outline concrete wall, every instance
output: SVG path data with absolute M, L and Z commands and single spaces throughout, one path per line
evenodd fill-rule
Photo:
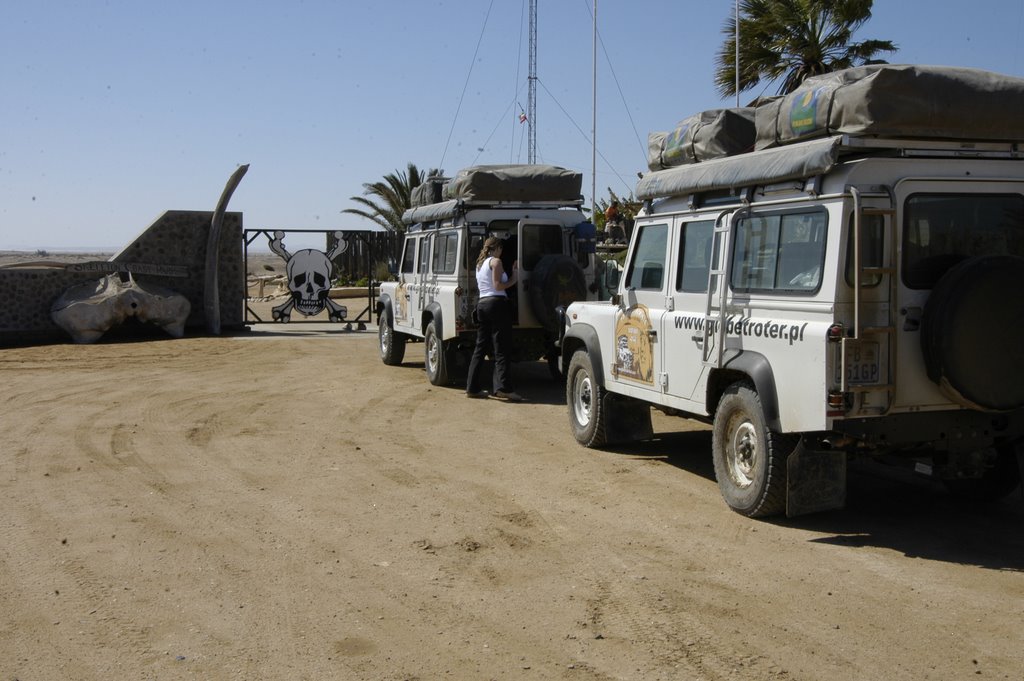
M 204 282 L 207 241 L 213 211 L 167 211 L 136 239 L 110 259 L 115 262 L 178 267 L 188 272 L 186 277 L 134 274 L 135 280 L 143 285 L 149 284 L 172 290 L 185 296 L 191 304 L 191 312 L 186 325 L 186 334 L 205 333 Z M 50 309 L 55 300 L 69 287 L 103 278 L 104 273 L 71 271 L 63 268 L 0 268 L 0 344 L 9 344 L 70 340 L 69 336 L 50 319 Z M 218 258 L 220 311 L 222 331 L 240 330 L 244 325 L 245 276 L 243 260 L 242 213 L 227 211 L 224 215 Z M 115 336 L 117 330 L 113 329 L 109 333 Z

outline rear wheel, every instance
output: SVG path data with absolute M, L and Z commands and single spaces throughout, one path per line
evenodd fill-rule
M 989 255 L 969 258 L 950 268 L 935 285 L 925 306 L 920 329 L 921 347 L 928 376 L 948 398 L 970 409 L 990 411 L 1010 411 L 1024 407 L 1024 353 L 1020 352 L 1019 325 L 1006 321 L 1024 319 L 1024 296 L 1006 294 L 1017 289 L 1024 276 L 1024 258 L 1006 255 Z
M 749 517 L 764 517 L 784 512 L 786 505 L 786 458 L 795 445 L 795 439 L 772 432 L 767 425 L 760 399 L 753 387 L 746 383 L 737 383 L 728 388 L 718 404 L 714 419 L 712 445 L 715 474 L 722 496 L 732 510 Z
M 451 381 L 450 372 L 451 354 L 442 339 L 436 326 L 436 322 L 432 320 L 427 326 L 424 337 L 425 353 L 425 366 L 429 382 L 433 385 L 440 386 L 448 385 Z
M 392 318 L 389 311 L 385 309 L 378 320 L 378 335 L 380 356 L 384 364 L 393 366 L 398 365 L 403 361 L 406 347 L 406 338 L 404 334 L 396 333 L 393 328 Z
M 566 308 L 573 302 L 587 299 L 587 287 L 585 275 L 578 263 L 571 256 L 550 254 L 542 257 L 533 270 L 530 276 L 528 294 L 531 308 L 537 319 L 545 329 L 552 333 L 557 333 L 563 320 L 557 311 L 559 307 Z
M 997 448 L 994 465 L 983 473 L 981 477 L 969 479 L 951 479 L 943 480 L 943 484 L 951 495 L 963 500 L 982 504 L 995 502 L 1007 496 L 1021 484 L 1021 470 L 1015 450 L 1011 445 Z
M 604 391 L 597 382 L 591 359 L 586 351 L 580 350 L 573 355 L 566 373 L 566 393 L 570 422 L 575 440 L 586 447 L 599 447 L 607 443 L 605 416 L 601 409 Z

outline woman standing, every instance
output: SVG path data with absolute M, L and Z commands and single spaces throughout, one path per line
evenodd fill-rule
M 512 402 L 520 402 L 523 398 L 514 391 L 507 355 L 512 327 L 512 312 L 509 300 L 505 291 L 516 284 L 518 279 L 518 261 L 513 263 L 511 277 L 504 270 L 501 259 L 503 240 L 493 236 L 485 240 L 476 264 L 476 276 L 479 293 L 479 299 L 476 311 L 479 324 L 476 343 L 468 371 L 467 396 L 471 398 L 485 398 L 489 394 L 480 388 L 480 373 L 484 356 L 490 351 L 495 363 L 493 378 L 494 396 Z

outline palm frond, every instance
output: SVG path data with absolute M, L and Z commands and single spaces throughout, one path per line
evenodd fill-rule
M 363 195 L 349 198 L 363 208 L 344 208 L 343 213 L 356 215 L 370 220 L 387 229 L 404 233 L 405 226 L 401 219 L 404 212 L 411 207 L 412 192 L 429 176 L 443 176 L 443 171 L 439 169 L 430 169 L 426 174 L 419 170 L 415 163 L 409 162 L 404 172 L 397 170 L 384 176 L 380 181 L 363 183 Z
M 871 18 L 872 0 L 742 0 L 740 7 L 740 68 L 739 91 L 747 91 L 766 81 L 779 83 L 778 94 L 784 94 L 798 87 L 806 77 L 876 61 L 879 53 L 894 52 L 899 48 L 891 41 L 872 39 L 855 42 L 852 35 Z M 724 97 L 736 95 L 735 32 L 735 16 L 723 22 L 723 43 L 715 57 L 714 82 L 718 93 Z

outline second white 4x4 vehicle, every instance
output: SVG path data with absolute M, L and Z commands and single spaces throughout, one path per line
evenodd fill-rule
M 453 178 L 430 178 L 414 192 L 413 207 L 401 216 L 408 226 L 397 281 L 381 283 L 377 305 L 380 357 L 385 364 L 396 365 L 403 361 L 407 343 L 423 342 L 427 378 L 433 385 L 447 385 L 462 380 L 475 344 L 477 324 L 473 315 L 479 296 L 475 273 L 476 261 L 486 237 L 504 238 L 503 267 L 510 272 L 515 261 L 519 263 L 519 284 L 507 290 L 513 304 L 513 361 L 547 360 L 554 374 L 558 371 L 557 337 L 562 322 L 558 311 L 576 300 L 596 299 L 596 230 L 581 211 L 581 173 L 554 166 L 523 164 L 505 166 L 474 166 L 461 171 Z
M 793 515 L 844 505 L 847 458 L 860 455 L 904 463 L 942 480 L 952 493 L 979 500 L 1000 498 L 1018 488 L 1024 435 L 1024 148 L 1024 80 L 975 70 L 912 66 L 870 66 L 808 79 L 798 91 L 752 109 L 709 112 L 684 120 L 672 133 L 651 135 L 650 172 L 638 182 L 637 195 L 645 203 L 632 233 L 625 269 L 611 302 L 576 302 L 567 308 L 560 343 L 571 429 L 579 443 L 592 447 L 651 436 L 651 407 L 713 423 L 712 456 L 720 492 L 731 509 L 748 516 Z

